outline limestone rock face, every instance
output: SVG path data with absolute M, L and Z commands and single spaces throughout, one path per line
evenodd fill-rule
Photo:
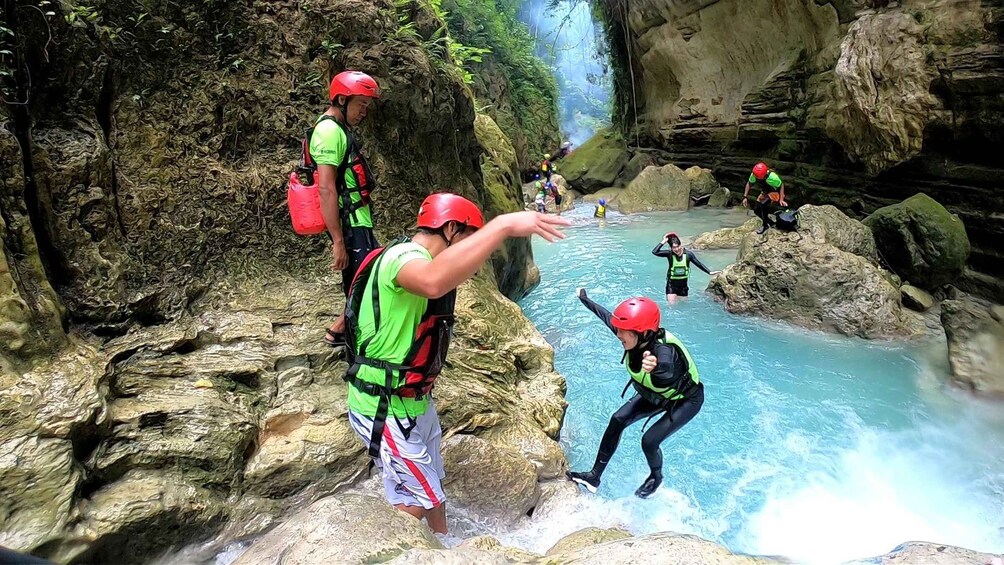
M 527 514 L 535 505 L 539 497 L 536 469 L 516 449 L 492 444 L 475 436 L 465 435 L 456 435 L 443 442 L 442 448 L 446 477 L 442 483 L 452 507 L 467 512 L 481 519 L 511 524 Z
M 936 68 L 927 64 L 923 44 L 923 29 L 912 15 L 901 12 L 864 15 L 854 22 L 843 40 L 831 87 L 831 107 L 826 119 L 826 132 L 843 147 L 851 158 L 864 163 L 869 172 L 878 173 L 915 156 L 921 152 L 925 129 L 938 102 L 930 90 L 931 81 L 937 76 Z
M 863 221 L 873 231 L 879 250 L 894 272 L 910 282 L 927 289 L 934 289 L 953 281 L 962 274 L 970 253 L 970 245 L 965 227 L 960 219 L 927 195 L 919 193 L 900 203 L 880 208 Z
M 765 236 L 749 235 L 742 242 L 736 262 L 711 279 L 709 290 L 716 298 L 724 302 L 726 310 L 735 313 L 750 313 L 790 321 L 802 326 L 870 338 L 912 335 L 919 329 L 914 322 L 902 313 L 899 290 L 882 270 L 867 259 L 798 233 L 784 233 L 769 229 Z
M 687 210 L 691 202 L 690 198 L 692 182 L 685 172 L 675 165 L 669 164 L 662 167 L 651 166 L 642 171 L 627 187 L 617 199 L 616 206 L 621 213 L 631 213 L 661 210 Z
M 570 187 L 586 193 L 593 192 L 601 188 L 612 186 L 628 161 L 627 151 L 621 136 L 609 130 L 601 130 L 562 160 L 559 171 L 568 182 Z
M 235 561 L 233 565 L 311 565 L 319 563 L 358 563 L 390 560 L 411 548 L 442 549 L 442 545 L 434 536 L 424 523 L 390 506 L 382 498 L 345 494 L 321 499 L 295 515 L 259 539 Z
M 941 318 L 948 339 L 949 357 L 953 383 L 977 393 L 997 396 L 1004 395 L 1004 323 L 995 317 L 991 308 L 971 300 L 947 300 L 942 303 Z
M 481 158 L 481 169 L 485 184 L 484 212 L 486 221 L 501 214 L 522 210 L 522 201 L 518 199 L 519 191 L 519 174 L 516 153 L 508 138 L 491 117 L 478 113 L 474 122 L 476 136 L 483 150 Z M 492 264 L 499 288 L 508 298 L 519 299 L 539 284 L 539 276 L 534 277 L 532 252 L 528 238 L 509 239 L 492 257 Z
M 792 204 L 832 204 L 857 218 L 923 190 L 964 221 L 973 248 L 969 266 L 974 273 L 966 290 L 999 302 L 1004 300 L 1004 200 L 1000 196 L 1000 179 L 1004 177 L 1004 138 L 998 133 L 1004 117 L 1002 70 L 1004 66 L 1004 8 L 998 2 L 933 0 L 894 2 L 883 0 L 775 0 L 770 2 L 637 0 L 625 7 L 611 0 L 598 4 L 610 26 L 629 31 L 611 36 L 620 74 L 615 93 L 634 152 L 656 155 L 659 161 L 706 167 L 736 196 L 740 194 L 753 164 L 763 159 L 784 178 Z M 754 33 L 736 34 L 737 20 Z

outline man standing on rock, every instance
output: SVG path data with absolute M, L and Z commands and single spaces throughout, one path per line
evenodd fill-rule
M 332 243 L 332 264 L 334 269 L 341 271 L 343 289 L 347 296 L 350 283 L 363 259 L 379 245 L 374 235 L 370 203 L 376 184 L 368 165 L 361 152 L 361 145 L 351 130 L 364 119 L 373 101 L 380 98 L 379 86 L 371 76 L 357 71 L 346 71 L 336 75 L 331 82 L 329 92 L 330 107 L 316 121 L 309 140 L 309 155 L 316 163 L 322 214 Z M 333 347 L 344 346 L 345 314 L 341 314 L 326 331 L 325 343 Z
M 417 518 L 425 518 L 433 532 L 447 533 L 445 498 L 442 481 L 445 475 L 440 450 L 442 431 L 431 393 L 446 358 L 453 326 L 456 287 L 474 275 L 506 238 L 538 235 L 551 242 L 564 237 L 557 227 L 569 224 L 565 219 L 534 212 L 520 212 L 502 215 L 485 224 L 482 213 L 474 203 L 456 194 L 440 193 L 429 195 L 418 210 L 417 234 L 368 255 L 351 285 L 346 311 L 346 331 L 350 365 L 347 371 L 349 423 L 368 447 L 368 452 L 381 469 L 387 500 L 397 508 Z
M 753 168 L 752 172 L 745 186 L 742 205 L 748 209 L 748 197 L 751 187 L 756 187 L 759 192 L 754 211 L 762 220 L 762 226 L 757 230 L 756 234 L 763 234 L 769 227 L 768 215 L 771 202 L 778 203 L 782 207 L 786 207 L 787 203 L 785 199 L 785 185 L 777 173 L 769 169 L 765 163 L 759 161 Z

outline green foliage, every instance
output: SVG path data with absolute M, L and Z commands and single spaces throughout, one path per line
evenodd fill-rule
M 464 68 L 476 75 L 487 73 L 490 68 L 500 70 L 507 80 L 512 111 L 518 126 L 533 146 L 531 153 L 542 152 L 548 138 L 557 136 L 555 119 L 556 113 L 557 86 L 551 71 L 534 53 L 534 41 L 528 29 L 517 17 L 518 0 L 431 0 L 435 2 L 448 2 L 445 17 L 451 35 L 468 49 L 477 49 L 473 56 L 464 58 Z M 509 120 L 502 118 L 498 121 L 500 126 Z

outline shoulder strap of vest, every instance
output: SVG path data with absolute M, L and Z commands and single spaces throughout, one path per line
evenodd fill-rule
M 344 176 L 356 145 L 354 137 L 350 130 L 336 118 L 327 114 L 322 114 L 315 124 L 309 128 L 302 142 L 302 161 L 306 167 L 316 169 L 316 164 L 313 160 L 309 151 L 309 147 L 313 133 L 317 125 L 324 121 L 331 121 L 337 125 L 342 131 L 346 137 L 346 150 L 339 164 L 336 168 L 336 174 L 335 179 L 337 192 L 342 195 L 345 184 Z

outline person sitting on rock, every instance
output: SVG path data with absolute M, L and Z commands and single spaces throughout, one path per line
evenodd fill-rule
M 433 532 L 447 533 L 447 527 L 442 480 L 445 476 L 440 448 L 441 429 L 431 392 L 444 363 L 452 331 L 457 286 L 473 276 L 506 239 L 538 235 L 549 241 L 564 237 L 557 227 L 569 224 L 563 219 L 527 211 L 504 214 L 485 224 L 481 211 L 474 203 L 456 194 L 438 193 L 426 197 L 417 214 L 418 232 L 410 239 L 402 239 L 367 256 L 351 285 L 346 315 L 349 366 L 344 378 L 349 384 L 347 401 L 349 422 L 381 470 L 387 500 L 397 508 L 417 518 L 425 518 Z
M 696 256 L 692 251 L 685 249 L 676 233 L 670 231 L 652 251 L 652 254 L 658 257 L 668 258 L 669 265 L 667 273 L 666 290 L 667 301 L 671 305 L 675 304 L 678 298 L 686 298 L 689 293 L 689 286 L 690 264 L 694 265 L 709 275 L 715 275 L 721 271 L 710 271 Z M 671 250 L 663 250 L 663 246 L 669 243 Z
M 742 205 L 748 209 L 748 196 L 751 188 L 755 187 L 759 192 L 754 210 L 755 214 L 761 218 L 762 226 L 757 230 L 756 234 L 763 234 L 769 227 L 770 221 L 768 217 L 772 203 L 776 203 L 782 207 L 786 207 L 787 203 L 785 199 L 785 187 L 783 181 L 777 173 L 769 169 L 765 163 L 759 161 L 753 168 L 752 172 L 745 186 Z
M 600 198 L 597 205 L 594 209 L 594 218 L 605 218 L 606 212 L 606 199 Z
M 642 448 L 650 468 L 650 475 L 634 493 L 643 499 L 651 496 L 661 484 L 663 459 L 660 444 L 692 419 L 701 409 L 704 399 L 704 391 L 695 362 L 682 342 L 660 326 L 660 311 L 656 302 L 642 296 L 623 301 L 612 313 L 588 298 L 584 288 L 576 291 L 579 300 L 591 311 L 600 318 L 622 343 L 626 368 L 630 378 L 624 390 L 633 385 L 636 394 L 613 414 L 603 435 L 593 467 L 587 472 L 572 471 L 568 475 L 570 479 L 595 493 L 600 485 L 602 474 L 617 448 L 623 429 L 644 418 L 661 417 L 642 435 Z

